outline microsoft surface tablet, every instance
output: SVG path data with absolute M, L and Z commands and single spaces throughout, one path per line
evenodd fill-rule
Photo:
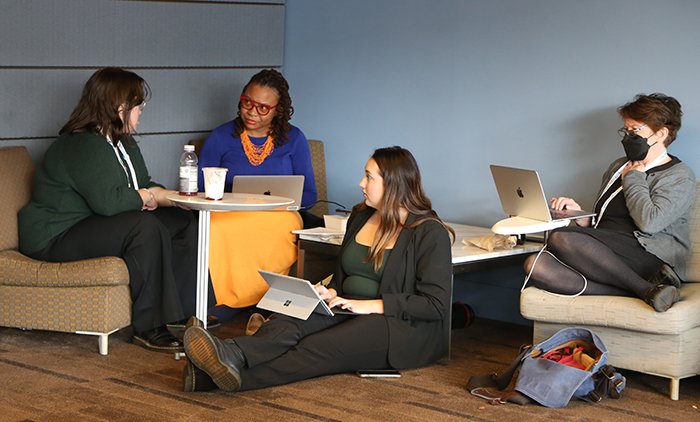
M 257 306 L 263 309 L 306 320 L 313 311 L 326 315 L 331 316 L 335 314 L 352 314 L 352 312 L 341 310 L 331 310 L 309 281 L 295 277 L 278 274 L 262 270 L 259 270 L 259 272 L 270 288 L 260 301 Z

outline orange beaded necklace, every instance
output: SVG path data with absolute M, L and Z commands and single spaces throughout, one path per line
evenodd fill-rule
M 274 148 L 274 138 L 268 135 L 266 142 L 261 146 L 256 145 L 251 142 L 246 130 L 244 129 L 240 136 L 242 145 L 245 153 L 250 163 L 254 166 L 259 166 L 265 159 L 265 158 L 271 154 Z

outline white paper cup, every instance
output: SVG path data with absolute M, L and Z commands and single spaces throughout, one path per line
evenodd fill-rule
M 215 200 L 219 200 L 223 198 L 226 174 L 228 169 L 227 168 L 209 167 L 202 168 L 203 172 L 205 191 L 205 195 L 206 199 Z

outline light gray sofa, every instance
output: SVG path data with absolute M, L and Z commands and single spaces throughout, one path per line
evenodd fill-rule
M 624 297 L 592 296 L 581 296 L 574 298 L 557 297 L 535 287 L 527 287 L 521 295 L 520 308 L 522 316 L 534 321 L 533 343 L 538 343 L 560 330 L 569 327 L 585 327 L 596 333 L 604 342 L 610 353 L 609 363 L 616 367 L 670 378 L 670 398 L 678 401 L 680 380 L 700 373 L 700 215 L 700 183 L 699 179 L 690 220 L 691 239 L 693 253 L 686 277 L 688 281 L 682 285 L 681 300 L 664 313 L 658 313 L 640 299 Z

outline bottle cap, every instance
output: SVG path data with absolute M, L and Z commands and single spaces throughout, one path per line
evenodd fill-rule
M 187 151 L 193 151 L 195 150 L 195 146 L 193 145 L 184 145 L 184 150 Z

